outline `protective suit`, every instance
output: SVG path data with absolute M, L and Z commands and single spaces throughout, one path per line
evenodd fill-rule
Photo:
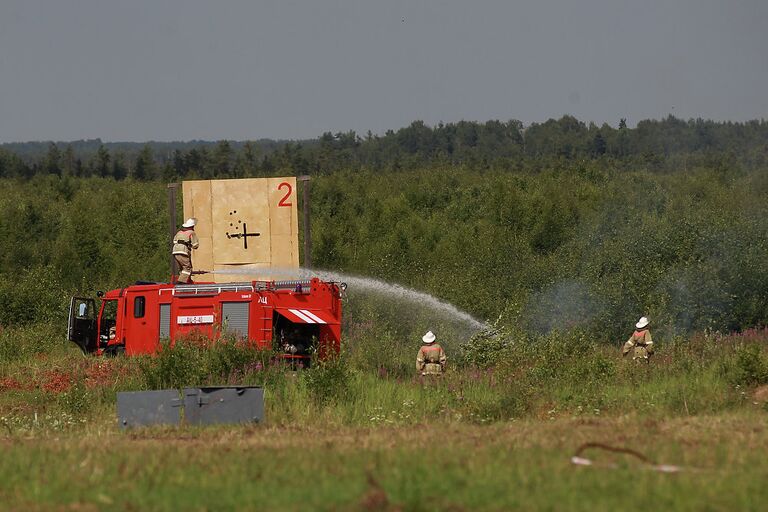
M 177 232 L 173 239 L 173 244 L 172 253 L 180 269 L 178 282 L 182 283 L 186 283 L 190 282 L 193 269 L 191 259 L 191 250 L 199 248 L 199 241 L 194 229 L 196 222 L 196 218 L 190 218 L 182 225 L 182 229 Z
M 435 342 L 436 337 L 430 330 L 422 338 L 424 345 L 419 349 L 416 360 L 416 370 L 422 375 L 441 375 L 444 373 L 447 359 L 446 355 L 442 347 Z
M 635 361 L 648 363 L 651 356 L 654 352 L 652 336 L 648 328 L 649 321 L 646 317 L 642 317 L 636 325 L 636 329 L 624 345 L 622 349 L 622 355 L 625 356 L 631 351 L 633 351 L 633 355 L 632 359 Z

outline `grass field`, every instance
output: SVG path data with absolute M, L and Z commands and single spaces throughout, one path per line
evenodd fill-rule
M 377 350 L 370 350 L 374 338 L 354 337 L 340 360 L 295 373 L 233 343 L 206 349 L 184 344 L 155 358 L 94 359 L 61 344 L 56 326 L 41 325 L 0 332 L 0 508 L 8 510 L 660 510 L 763 510 L 768 502 L 768 395 L 768 354 L 765 331 L 726 336 L 705 334 L 664 344 L 649 368 L 621 359 L 614 347 L 600 347 L 579 339 L 554 336 L 492 349 L 475 339 L 462 348 L 451 346 L 452 372 L 437 381 L 424 381 L 410 374 L 412 351 L 376 335 Z M 120 390 L 235 382 L 264 385 L 267 407 L 265 424 L 244 426 L 155 428 L 120 431 L 115 418 L 115 393 Z M 594 461 L 592 466 L 575 466 L 569 461 L 582 444 L 591 442 L 636 450 L 651 461 L 592 447 L 580 455 Z M 679 474 L 654 471 L 653 463 L 681 466 Z
M 150 429 L 121 434 L 106 419 L 62 434 L 44 434 L 2 439 L 3 462 L 0 466 L 0 496 L 6 509 L 244 510 L 248 509 L 403 510 L 538 509 L 567 510 L 658 509 L 705 510 L 761 510 L 768 499 L 766 453 L 768 446 L 764 414 L 739 413 L 652 421 L 635 416 L 502 422 L 487 426 L 437 422 L 397 427 L 318 428 L 275 426 L 192 429 Z M 659 463 L 683 465 L 681 474 L 658 473 L 631 457 L 593 450 L 586 453 L 600 467 L 576 467 L 568 460 L 580 444 L 589 441 L 635 447 Z

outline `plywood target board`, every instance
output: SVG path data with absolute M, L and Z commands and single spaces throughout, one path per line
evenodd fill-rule
M 299 268 L 297 196 L 295 177 L 267 178 L 187 181 L 182 182 L 184 218 L 197 217 L 197 224 L 195 229 L 200 240 L 200 248 L 192 252 L 194 270 L 216 270 L 216 273 L 205 277 L 206 281 L 226 282 L 270 278 L 269 271 L 255 270 L 261 268 Z

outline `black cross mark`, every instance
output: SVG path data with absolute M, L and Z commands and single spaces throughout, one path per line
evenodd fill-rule
M 260 233 L 247 233 L 247 223 L 242 224 L 243 229 L 243 233 L 239 233 L 231 234 L 229 232 L 225 232 L 228 239 L 235 238 L 242 238 L 244 245 L 244 249 L 248 250 L 247 239 L 249 237 L 255 237 L 260 236 Z

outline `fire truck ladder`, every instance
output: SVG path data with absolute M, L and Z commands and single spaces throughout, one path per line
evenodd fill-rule
M 158 293 L 169 292 L 174 295 L 184 296 L 193 295 L 215 295 L 224 292 L 251 292 L 263 290 L 267 288 L 258 285 L 262 283 L 256 283 L 255 287 L 253 283 L 225 283 L 215 284 L 177 284 L 172 288 L 168 288 L 160 289 Z
M 290 289 L 296 292 L 310 292 L 312 280 L 304 279 L 306 280 L 290 280 L 274 281 L 269 284 L 271 289 Z

